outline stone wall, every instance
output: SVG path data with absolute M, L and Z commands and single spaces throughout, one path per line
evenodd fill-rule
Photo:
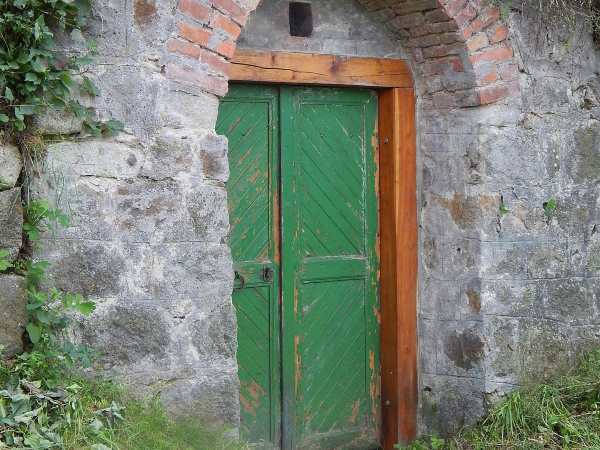
M 600 167 L 600 53 L 583 27 L 574 35 L 530 12 L 504 17 L 484 0 L 361 0 L 357 2 L 323 0 L 328 12 L 318 16 L 313 39 L 283 38 L 286 26 L 280 3 L 265 0 L 239 41 L 244 47 L 386 56 L 408 54 L 417 84 L 420 242 L 419 319 L 421 429 L 449 432 L 478 418 L 493 399 L 530 377 L 544 377 L 559 367 L 571 365 L 578 351 L 600 342 L 599 171 Z M 227 142 L 214 133 L 219 97 L 227 91 L 226 64 L 257 0 L 131 0 L 124 2 L 96 0 L 88 34 L 98 42 L 100 54 L 91 72 L 103 93 L 92 102 L 102 117 L 120 119 L 127 129 L 114 139 L 80 139 L 78 122 L 53 114 L 38 122 L 39 131 L 52 137 L 43 170 L 34 189 L 52 199 L 71 216 L 72 227 L 45 236 L 42 250 L 34 256 L 54 262 L 52 276 L 58 287 L 83 293 L 97 300 L 99 310 L 73 333 L 102 352 L 96 370 L 125 381 L 140 393 L 159 393 L 172 412 L 216 419 L 238 426 L 235 317 L 231 302 L 232 276 L 226 203 Z M 14 180 L 0 186 L 0 246 L 16 256 L 21 245 L 22 213 Z M 2 296 L 22 281 L 0 275 L 0 306 L 7 302 Z M 547 216 L 542 205 L 554 197 L 557 209 Z M 0 149 L 0 177 L 14 179 L 4 173 L 6 152 Z M 17 350 L 21 324 L 17 322 L 13 349 Z M 279 19 L 268 29 L 267 16 Z
M 198 85 L 169 79 L 174 67 L 195 64 L 166 50 L 177 21 L 183 20 L 175 1 L 147 2 L 119 2 L 100 0 L 93 2 L 92 20 L 85 34 L 98 42 L 99 54 L 90 74 L 102 93 L 97 99 L 85 99 L 104 119 L 115 118 L 125 123 L 125 131 L 113 138 L 80 138 L 80 123 L 52 113 L 39 121 L 37 128 L 49 141 L 47 156 L 33 191 L 49 198 L 71 217 L 71 227 L 45 234 L 35 258 L 51 261 L 50 279 L 58 288 L 83 294 L 97 301 L 97 311 L 73 330 L 75 337 L 100 352 L 95 371 L 128 384 L 138 394 L 159 394 L 172 414 L 189 414 L 223 422 L 236 429 L 238 422 L 238 385 L 235 356 L 236 345 L 235 318 L 231 297 L 233 273 L 227 241 L 228 225 L 225 184 L 228 176 L 227 141 L 214 133 L 218 102 L 217 96 Z M 195 73 L 202 76 L 207 68 L 196 61 Z
M 534 11 L 512 14 L 509 21 L 512 44 L 517 51 L 521 95 L 503 104 L 466 110 L 453 110 L 449 116 L 423 106 L 420 118 L 420 157 L 422 161 L 421 222 L 423 247 L 420 303 L 421 401 L 424 428 L 451 431 L 478 418 L 495 398 L 527 380 L 543 378 L 574 364 L 578 353 L 600 342 L 598 263 L 599 177 L 597 169 L 600 153 L 599 129 L 600 53 L 583 25 L 573 32 L 540 19 Z M 554 198 L 558 207 L 548 216 L 544 204 Z M 505 214 L 499 210 L 502 203 L 509 209 Z
M 257 10 L 252 13 L 237 42 L 238 47 L 261 50 L 321 53 L 326 54 L 396 58 L 406 59 L 405 51 L 396 36 L 382 26 L 375 17 L 365 14 L 365 9 L 355 0 L 343 2 L 338 0 L 323 0 L 312 3 L 313 24 L 314 28 L 310 38 L 290 36 L 288 11 L 290 2 L 274 0 L 263 0 Z
M 14 262 L 20 254 L 22 244 L 23 212 L 21 198 L 20 178 L 23 165 L 21 155 L 17 147 L 8 142 L 0 143 L 0 250 L 6 253 L 5 259 L 10 263 Z M 22 277 L 15 275 L 6 275 L 0 274 L 0 336 L 0 357 L 9 357 L 22 350 L 23 346 L 22 337 L 27 320 L 25 305 L 25 283 Z

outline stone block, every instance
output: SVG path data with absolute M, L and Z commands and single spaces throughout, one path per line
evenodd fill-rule
M 134 139 L 123 136 L 123 140 L 91 140 L 58 142 L 48 145 L 48 154 L 44 170 L 45 178 L 54 183 L 50 186 L 56 189 L 60 189 L 61 185 L 55 185 L 65 177 L 81 176 L 105 178 L 124 179 L 134 178 L 138 175 L 145 159 L 144 152 Z
M 236 314 L 233 305 L 230 301 L 226 300 L 223 304 L 201 318 L 193 320 L 191 327 L 190 334 L 193 346 L 201 357 L 206 357 L 213 360 L 217 359 L 226 358 L 235 359 L 237 347 L 236 328 Z
M 228 179 L 229 173 L 227 158 L 227 139 L 214 133 L 198 132 L 191 133 L 171 132 L 166 131 L 157 141 L 148 154 L 147 159 L 142 171 L 142 175 L 151 179 L 160 180 L 166 178 L 175 178 L 185 182 L 192 183 L 203 178 L 224 182 Z
M 436 373 L 443 375 L 475 377 L 483 377 L 483 362 L 486 350 L 485 345 L 485 336 L 483 336 L 482 322 L 442 321 L 435 325 L 439 328 L 438 336 L 440 340 L 438 344 L 437 369 Z
M 478 275 L 479 269 L 479 263 L 481 259 L 481 251 L 483 244 L 477 240 L 465 238 L 457 238 L 443 244 L 443 275 L 444 279 L 453 280 L 468 279 Z
M 0 274 L 0 325 L 0 358 L 6 357 L 10 357 L 23 350 L 23 333 L 28 320 L 26 307 L 27 303 L 27 298 L 25 282 L 24 278 L 16 275 L 4 275 Z
M 488 279 L 523 279 L 527 278 L 527 244 L 519 242 L 481 242 L 481 262 L 479 270 L 483 278 Z
M 485 388 L 485 380 L 480 378 L 472 378 L 424 375 L 421 379 L 421 413 L 423 420 L 422 426 L 430 432 L 436 432 L 444 437 L 455 433 L 465 426 L 475 423 L 485 412 L 484 392 Z
M 427 206 L 424 210 L 426 230 L 439 235 L 457 234 L 471 236 L 475 239 L 481 235 L 496 237 L 497 229 L 497 219 L 499 212 L 500 199 L 498 195 L 481 193 L 472 195 L 455 192 L 449 195 L 426 194 L 426 202 Z
M 533 319 L 519 319 L 517 346 L 519 354 L 522 360 L 522 370 L 518 377 L 521 382 L 545 380 L 559 373 L 564 373 L 572 366 L 573 360 L 570 341 L 570 326 L 553 321 L 537 318 Z
M 418 337 L 421 350 L 419 353 L 419 367 L 420 373 L 435 374 L 437 373 L 437 359 L 439 339 L 439 321 L 422 318 L 419 320 L 418 331 Z
M 141 251 L 136 247 L 127 247 L 118 243 L 89 240 L 44 240 L 34 255 L 35 259 L 46 260 L 51 264 L 47 271 L 49 284 L 67 292 L 80 293 L 91 298 L 100 298 L 115 297 L 124 292 L 133 276 L 141 258 Z
M 0 144 L 0 191 L 13 188 L 16 184 L 21 172 L 23 166 L 22 159 L 19 149 L 15 146 L 9 143 Z
M 84 318 L 76 328 L 75 333 L 81 342 L 98 352 L 100 357 L 94 363 L 103 370 L 136 366 L 138 370 L 154 366 L 159 361 L 163 361 L 163 366 L 168 366 L 169 352 L 172 348 L 173 332 L 173 321 L 164 310 L 149 302 L 126 302 L 100 301 L 94 314 L 88 318 Z
M 230 251 L 228 246 L 223 244 L 200 242 L 184 242 L 159 244 L 146 248 L 150 251 L 144 259 L 138 262 L 139 270 L 136 277 L 136 288 L 144 292 L 151 298 L 167 299 L 180 298 L 197 298 L 200 293 L 213 292 L 223 289 L 233 289 L 233 269 Z
M 14 260 L 18 255 L 22 246 L 23 220 L 23 212 L 21 196 L 21 188 L 16 188 L 9 190 L 0 192 L 0 248 L 8 251 L 10 260 Z
M 583 325 L 597 322 L 598 314 L 594 300 L 594 295 L 587 295 L 596 292 L 592 285 L 591 293 L 587 290 L 590 288 L 588 281 L 582 278 L 567 278 L 569 279 L 545 280 L 544 311 L 543 317 L 560 322 L 573 325 Z
M 567 173 L 571 181 L 576 184 L 597 184 L 600 180 L 600 126 L 595 124 L 576 128 L 573 132 L 573 145 L 570 157 L 566 160 L 567 168 Z
M 546 292 L 545 285 L 545 280 L 509 280 L 495 280 L 493 281 L 483 280 L 481 287 L 481 312 L 486 316 L 519 317 L 526 317 L 533 318 L 542 316 L 544 308 L 544 300 Z
M 218 98 L 213 95 L 205 93 L 200 93 L 197 95 L 192 95 L 180 90 L 173 89 L 171 90 L 161 90 L 158 97 L 157 106 L 160 119 L 166 127 L 197 133 L 213 129 L 217 121 L 217 114 L 219 102 Z
M 33 125 L 37 133 L 56 135 L 65 135 L 76 134 L 82 131 L 83 119 L 76 116 L 63 110 L 58 110 L 49 108 L 42 115 L 35 116 Z
M 161 399 L 166 405 L 168 410 L 172 415 L 182 417 L 200 417 L 210 424 L 215 422 L 226 427 L 238 428 L 239 424 L 239 382 L 236 370 L 232 364 L 228 367 L 220 368 L 214 367 L 195 372 L 194 376 L 186 380 L 179 380 L 166 384 L 160 392 Z
M 491 316 L 486 318 L 483 327 L 483 331 L 485 335 L 488 349 L 483 362 L 487 380 L 496 383 L 509 383 L 514 384 L 519 382 L 519 377 L 522 371 L 522 365 L 519 342 L 519 320 L 510 317 L 500 316 Z

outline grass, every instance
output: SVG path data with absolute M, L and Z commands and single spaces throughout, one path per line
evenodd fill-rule
M 224 430 L 208 427 L 198 418 L 191 418 L 175 420 L 169 417 L 158 399 L 139 401 L 127 396 L 125 391 L 106 382 L 87 382 L 80 396 L 80 404 L 76 418 L 63 434 L 64 448 L 68 450 L 105 450 L 99 443 L 112 450 L 242 450 L 248 447 L 242 443 L 225 437 Z M 94 422 L 100 410 L 105 420 L 100 423 L 100 429 L 95 429 Z M 123 418 L 112 417 L 115 413 Z
M 169 417 L 158 399 L 136 400 L 122 388 L 108 381 L 87 379 L 79 377 L 67 377 L 55 390 L 41 389 L 39 394 L 46 399 L 50 397 L 50 392 L 67 392 L 58 400 L 54 398 L 54 403 L 44 400 L 31 399 L 25 408 L 23 400 L 2 399 L 1 392 L 15 392 L 14 381 L 9 381 L 9 372 L 0 365 L 0 448 L 82 450 L 244 450 L 248 448 L 245 444 L 227 437 L 223 429 L 208 426 L 197 418 L 175 420 Z M 15 404 L 24 411 L 35 411 L 39 406 L 41 410 L 29 423 L 14 424 L 10 427 L 3 426 L 3 420 L 16 417 L 10 413 Z M 11 442 L 12 428 L 24 442 Z M 18 383 L 27 394 L 28 382 L 21 378 Z M 53 443 L 44 443 L 46 438 Z
M 481 450 L 496 449 L 501 450 L 516 449 L 527 450 L 550 449 L 600 449 L 600 350 L 596 350 L 583 356 L 577 367 L 568 373 L 541 384 L 530 385 L 508 395 L 491 410 L 487 416 L 477 425 L 464 429 L 456 437 L 444 440 L 434 436 L 420 440 L 407 447 L 397 447 L 412 450 Z

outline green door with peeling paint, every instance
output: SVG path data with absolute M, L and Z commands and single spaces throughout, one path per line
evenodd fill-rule
M 217 130 L 229 138 L 230 179 L 228 185 L 231 230 L 230 239 L 236 274 L 233 298 L 238 318 L 238 354 L 242 437 L 264 448 L 302 449 L 369 449 L 378 447 L 380 414 L 379 349 L 376 242 L 377 238 L 376 155 L 374 141 L 377 105 L 375 93 L 370 90 L 291 87 L 233 86 L 221 104 Z

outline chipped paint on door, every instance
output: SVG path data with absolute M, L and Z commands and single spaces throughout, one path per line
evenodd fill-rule
M 236 309 L 238 326 L 238 344 L 237 355 L 240 384 L 241 424 L 241 436 L 253 442 L 263 442 L 265 447 L 278 447 L 280 440 L 280 406 L 279 293 L 279 222 L 278 203 L 279 161 L 278 92 L 277 88 L 232 86 L 229 95 L 221 102 L 216 132 L 227 136 L 229 140 L 230 179 L 227 185 L 230 220 L 230 243 L 236 273 L 233 300 Z M 273 274 L 266 277 L 267 270 L 272 270 Z
M 264 440 L 286 449 L 377 448 L 379 441 L 380 408 L 378 303 L 377 292 L 377 208 L 374 141 L 377 96 L 370 90 L 321 88 L 236 86 L 222 103 L 218 130 L 229 137 L 231 176 L 228 186 L 231 221 L 231 243 L 237 275 L 234 299 L 238 314 L 238 363 L 240 367 L 242 433 L 253 442 Z M 274 270 L 275 279 L 267 283 L 260 276 L 266 265 Z M 276 206 L 281 205 L 281 224 Z

